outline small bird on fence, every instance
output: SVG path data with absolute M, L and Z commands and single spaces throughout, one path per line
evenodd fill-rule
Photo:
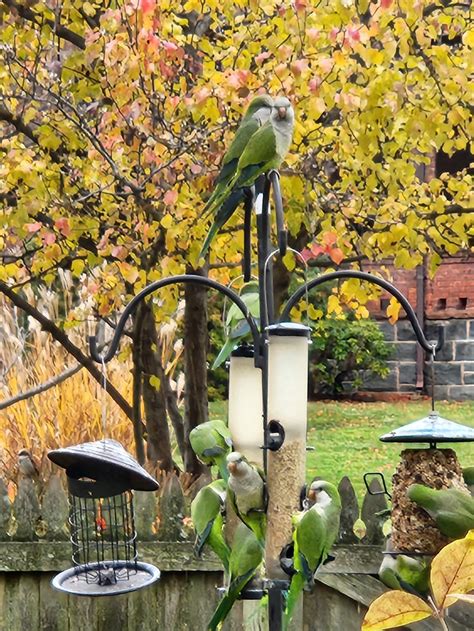
M 226 456 L 232 451 L 232 440 L 230 432 L 226 424 L 221 420 L 215 419 L 201 424 L 192 429 L 189 435 L 190 443 L 193 450 L 200 461 L 209 466 L 214 465 L 218 467 L 221 477 L 227 481 L 228 475 L 226 464 Z
M 288 629 L 296 604 L 305 586 L 310 589 L 314 584 L 314 573 L 327 558 L 331 548 L 335 542 L 339 532 L 341 501 L 337 488 L 332 484 L 323 480 L 312 481 L 307 494 L 309 508 L 293 517 L 294 530 L 293 534 L 294 550 L 294 557 L 293 568 L 295 572 L 292 577 L 287 597 L 284 619 L 284 629 Z
M 452 539 L 464 538 L 469 530 L 474 529 L 474 499 L 469 493 L 453 488 L 437 490 L 421 484 L 412 484 L 407 491 L 408 498 L 426 511 L 434 520 L 439 531 L 444 535 Z
M 38 482 L 40 477 L 39 473 L 39 469 L 29 450 L 23 448 L 18 453 L 18 469 L 21 476 L 25 478 L 31 478 Z
M 256 537 L 254 533 L 243 524 L 239 524 L 234 535 L 229 562 L 229 572 L 230 570 L 229 583 L 226 592 L 215 611 L 213 616 L 208 626 L 208 631 L 215 631 L 221 628 L 221 626 L 239 595 L 255 574 L 262 561 L 263 555 L 263 549 Z
M 262 545 L 264 545 L 266 525 L 266 488 L 263 472 L 255 465 L 247 461 L 247 459 L 238 452 L 232 452 L 227 457 L 227 468 L 229 472 L 228 487 L 228 497 L 237 515 L 255 534 Z
M 226 543 L 223 534 L 224 518 L 226 495 L 226 484 L 224 480 L 216 480 L 201 489 L 191 503 L 191 517 L 196 534 L 196 538 L 194 548 L 195 553 L 200 556 L 204 545 L 207 544 L 216 553 L 223 563 L 226 573 L 229 571 L 229 561 L 230 549 Z
M 205 207 L 204 213 L 215 213 L 213 223 L 201 249 L 200 256 L 205 256 L 212 240 L 220 228 L 228 221 L 245 197 L 247 189 L 253 186 L 260 176 L 280 166 L 287 154 L 292 141 L 294 122 L 294 112 L 290 102 L 286 97 L 277 97 L 270 108 L 271 97 L 264 96 L 255 98 L 265 100 L 248 122 L 243 121 L 237 133 L 244 135 L 243 140 L 234 147 L 237 140 L 237 136 L 224 158 L 224 166 L 220 174 L 225 173 Z M 232 161 L 228 159 L 228 153 L 232 153 Z

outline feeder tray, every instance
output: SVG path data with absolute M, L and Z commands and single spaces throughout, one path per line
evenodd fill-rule
M 68 569 L 55 576 L 52 581 L 52 586 L 59 591 L 79 596 L 97 597 L 117 595 L 130 592 L 150 585 L 160 579 L 160 571 L 153 565 L 141 562 L 131 563 L 124 561 L 113 561 L 113 571 L 102 567 L 100 569 L 103 574 L 110 571 L 117 577 L 104 578 L 102 583 L 97 582 L 93 583 L 88 582 L 86 575 L 90 577 L 91 574 L 98 573 L 99 566 L 108 565 L 103 563 L 95 563 L 87 564 Z

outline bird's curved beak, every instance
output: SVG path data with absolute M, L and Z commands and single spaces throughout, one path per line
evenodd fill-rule
M 286 118 L 287 112 L 287 108 L 285 107 L 278 107 L 278 118 L 282 120 Z
M 310 489 L 307 494 L 307 497 L 310 501 L 315 502 L 317 493 L 315 490 Z
M 237 465 L 235 462 L 230 462 L 232 463 L 228 463 L 227 467 L 229 472 L 232 474 L 236 473 Z

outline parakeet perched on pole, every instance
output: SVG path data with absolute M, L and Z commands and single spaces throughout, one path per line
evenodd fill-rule
M 234 303 L 230 307 L 226 317 L 225 328 L 227 337 L 225 343 L 214 362 L 211 369 L 215 369 L 221 365 L 229 356 L 234 348 L 242 338 L 250 332 L 250 327 L 239 308 Z M 240 295 L 249 312 L 258 322 L 260 315 L 260 308 L 258 284 L 253 282 L 245 285 L 242 289 Z
M 190 432 L 189 437 L 192 448 L 199 460 L 207 465 L 216 465 L 222 478 L 227 482 L 228 474 L 226 463 L 226 457 L 232 449 L 232 440 L 230 432 L 226 424 L 221 420 L 216 419 L 201 424 L 197 426 Z
M 228 496 L 238 517 L 254 532 L 262 546 L 264 544 L 266 524 L 266 491 L 263 473 L 238 452 L 232 452 L 227 457 L 227 466 L 229 474 L 228 483 Z
M 429 588 L 430 564 L 428 560 L 421 556 L 413 557 L 399 554 L 393 555 L 385 553 L 378 573 L 381 581 L 387 586 L 393 589 L 405 591 L 423 597 L 427 595 Z M 387 553 L 393 549 L 390 538 L 387 543 Z
M 226 491 L 226 483 L 222 480 L 216 480 L 201 489 L 191 503 L 191 516 L 196 534 L 196 539 L 194 549 L 196 553 L 199 557 L 205 544 L 209 545 L 221 560 L 227 573 L 229 569 L 229 561 L 230 549 L 226 543 L 223 534 L 224 519 L 223 514 L 225 509 Z
M 452 539 L 463 538 L 469 530 L 474 529 L 474 499 L 470 494 L 454 488 L 437 490 L 421 484 L 412 484 L 407 491 L 409 499 L 425 510 L 435 521 L 437 527 L 443 535 Z
M 292 141 L 294 122 L 294 112 L 290 102 L 286 97 L 278 97 L 274 102 L 269 120 L 250 137 L 238 161 L 235 173 L 207 207 L 208 212 L 216 212 L 214 222 L 201 250 L 200 256 L 204 256 L 212 239 L 216 233 L 228 220 L 244 197 L 243 189 L 247 189 L 253 185 L 259 176 L 279 167 L 286 156 Z
M 215 181 L 215 187 L 203 211 L 204 216 L 210 212 L 215 211 L 214 221 L 202 247 L 200 256 L 205 256 L 210 243 L 217 232 L 227 221 L 244 198 L 244 191 L 238 191 L 226 206 L 216 206 L 215 201 L 220 197 L 235 174 L 238 161 L 250 138 L 269 119 L 272 112 L 273 100 L 271 96 L 264 94 L 256 97 L 251 101 L 243 117 L 239 127 L 229 148 L 223 158 L 221 170 Z
M 231 609 L 235 601 L 241 592 L 253 577 L 262 561 L 263 555 L 263 550 L 254 533 L 243 524 L 239 524 L 236 530 L 233 540 L 229 563 L 229 584 L 226 593 L 219 604 L 208 626 L 208 631 L 217 631 L 221 626 Z
M 292 576 L 287 598 L 284 619 L 284 629 L 288 629 L 295 606 L 305 585 L 310 588 L 314 585 L 314 574 L 318 568 L 326 559 L 338 535 L 341 509 L 341 501 L 337 488 L 330 483 L 323 480 L 311 482 L 307 495 L 312 507 L 293 517 L 294 525 L 293 539 L 294 543 L 294 561 L 293 566 L 296 573 Z

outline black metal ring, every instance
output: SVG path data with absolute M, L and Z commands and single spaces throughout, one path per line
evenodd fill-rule
M 438 333 L 438 342 L 434 345 L 429 343 L 424 334 L 413 308 L 404 295 L 393 285 L 389 282 L 372 274 L 360 271 L 344 270 L 340 270 L 319 276 L 308 283 L 300 287 L 291 296 L 286 304 L 279 321 L 287 321 L 291 310 L 303 296 L 305 296 L 306 292 L 324 283 L 344 278 L 354 278 L 370 282 L 381 287 L 387 291 L 398 300 L 404 309 L 412 326 L 417 339 L 420 344 L 426 352 L 433 354 L 441 349 L 444 341 L 444 328 L 439 326 Z

